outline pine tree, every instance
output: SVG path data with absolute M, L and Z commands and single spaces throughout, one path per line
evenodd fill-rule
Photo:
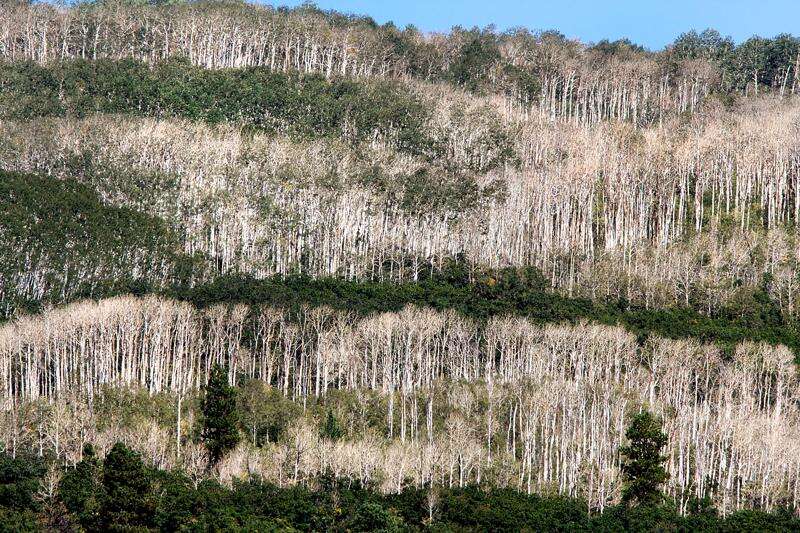
M 119 441 L 112 448 L 106 457 L 103 465 L 102 484 L 104 492 L 100 512 L 100 523 L 101 529 L 120 528 L 132 528 L 150 525 L 154 511 L 151 499 L 151 482 L 149 474 L 139 454 L 131 450 Z
M 327 413 L 327 416 L 321 432 L 322 437 L 335 442 L 343 436 L 343 431 L 338 420 L 330 408 Z
M 202 423 L 201 438 L 209 453 L 212 465 L 218 463 L 227 451 L 231 450 L 238 444 L 240 436 L 238 430 L 238 413 L 236 409 L 236 390 L 228 384 L 227 373 L 224 368 L 217 364 L 212 367 L 208 383 L 205 388 L 201 406 L 202 410 Z
M 666 457 L 660 453 L 667 442 L 667 435 L 661 430 L 661 420 L 647 411 L 642 411 L 633 418 L 625 434 L 630 444 L 619 449 L 623 457 L 622 470 L 624 481 L 622 499 L 624 503 L 655 504 L 662 498 L 660 490 L 661 486 L 670 477 L 664 467 Z
M 89 525 L 94 523 L 99 515 L 98 489 L 100 474 L 100 465 L 92 445 L 88 443 L 84 445 L 82 460 L 76 464 L 74 469 L 67 471 L 62 478 L 59 485 L 59 495 L 66 508 L 87 530 Z
M 33 510 L 38 506 L 35 496 L 40 487 L 40 482 L 46 471 L 44 461 L 33 456 L 25 457 L 14 457 L 4 452 L 0 452 L 0 509 Z M 0 530 L 6 531 L 1 526 Z

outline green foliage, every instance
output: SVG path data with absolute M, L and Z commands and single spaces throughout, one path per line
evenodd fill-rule
M 792 509 L 779 509 L 772 513 L 767 513 L 756 510 L 744 510 L 733 513 L 724 520 L 719 528 L 720 531 L 727 533 L 746 531 L 772 532 L 791 531 L 796 531 L 800 530 L 800 520 Z
M 734 88 L 742 90 L 749 84 L 757 81 L 761 85 L 774 88 L 779 88 L 786 73 L 786 68 L 792 66 L 800 49 L 800 40 L 788 35 L 780 35 L 772 39 L 757 37 L 752 37 L 737 47 L 727 62 L 727 68 L 731 78 L 731 83 Z
M 402 176 L 391 176 L 384 174 L 379 168 L 371 168 L 360 176 L 360 183 L 373 189 L 385 196 L 389 204 L 398 205 L 405 211 L 414 214 L 440 212 L 448 211 L 456 216 L 477 206 L 482 202 L 501 197 L 504 191 L 502 182 L 494 182 L 485 187 L 479 187 L 475 174 L 466 173 L 453 169 L 448 170 L 429 168 L 421 168 L 411 174 Z M 490 166 L 507 159 L 508 154 L 500 155 L 497 162 L 489 162 Z
M 320 433 L 323 438 L 333 441 L 337 441 L 344 435 L 344 431 L 339 422 L 332 409 L 328 408 L 327 415 L 321 429 Z
M 154 520 L 161 531 L 178 531 L 182 527 L 186 527 L 190 524 L 200 524 L 199 518 L 210 502 L 202 501 L 200 491 L 195 489 L 186 477 L 177 472 L 168 472 L 158 471 L 154 477 L 154 493 L 161 495 L 156 505 Z
M 472 486 L 460 488 L 406 486 L 400 493 L 385 495 L 357 482 L 323 476 L 307 484 L 282 488 L 253 479 L 235 482 L 230 489 L 213 480 L 202 481 L 196 488 L 181 472 L 152 470 L 143 464 L 141 458 L 121 443 L 116 443 L 102 464 L 95 458 L 91 447 L 87 448 L 83 460 L 65 474 L 59 487 L 59 501 L 67 507 L 69 523 L 62 525 L 63 530 L 110 531 L 414 531 L 681 531 L 797 531 L 800 522 L 791 510 L 780 509 L 772 514 L 754 510 L 736 512 L 724 519 L 711 507 L 691 508 L 689 515 L 681 516 L 672 505 L 609 506 L 604 512 L 591 515 L 584 501 L 561 496 L 528 495 L 508 488 L 496 489 Z M 43 520 L 27 496 L 22 504 L 4 499 L 0 505 L 0 519 L 5 531 L 39 531 Z M 30 462 L 3 457 L 3 472 L 10 464 L 14 483 L 26 487 L 22 492 L 31 496 L 43 471 L 41 461 L 35 469 L 25 465 Z M 101 508 L 97 509 L 92 502 L 100 502 Z
M 620 448 L 620 452 L 623 457 L 623 461 L 621 467 L 624 480 L 624 486 L 622 492 L 622 499 L 624 503 L 652 504 L 659 503 L 662 497 L 660 490 L 662 485 L 668 480 L 669 476 L 664 467 L 667 458 L 661 452 L 667 442 L 667 435 L 661 430 L 661 421 L 653 415 L 647 411 L 643 411 L 634 416 L 626 432 L 628 444 Z
M 167 393 L 152 394 L 145 389 L 132 389 L 121 386 L 108 386 L 100 387 L 94 398 L 94 413 L 97 420 L 99 429 L 104 429 L 118 427 L 134 427 L 150 420 L 155 420 L 163 427 L 171 427 L 175 425 L 177 416 L 175 410 L 174 399 Z
M 460 489 L 453 489 L 441 491 L 436 519 L 443 524 L 474 531 L 506 531 L 517 530 L 540 531 L 575 531 L 586 530 L 588 525 L 588 508 L 578 500 L 561 497 L 543 497 L 535 495 L 527 495 L 511 489 L 498 489 L 485 491 L 473 486 Z
M 40 485 L 40 480 L 46 470 L 42 460 L 34 457 L 15 458 L 4 452 L 0 452 L 0 508 L 16 511 L 35 511 L 38 507 L 35 497 Z
M 620 59 L 624 59 L 633 55 L 645 53 L 645 49 L 641 46 L 632 42 L 628 38 L 611 41 L 604 39 L 600 41 L 589 49 L 602 60 L 606 60 L 612 57 Z
M 771 39 L 755 36 L 736 46 L 730 37 L 722 37 L 717 30 L 708 29 L 700 33 L 692 31 L 683 34 L 672 44 L 672 51 L 677 59 L 706 59 L 717 65 L 723 73 L 721 88 L 722 95 L 734 92 L 745 92 L 749 86 L 755 88 L 757 83 L 762 88 L 780 89 L 785 83 L 791 85 L 797 74 L 793 72 L 795 62 L 800 51 L 800 39 L 787 34 L 781 34 Z
M 693 308 L 643 309 L 622 300 L 598 302 L 555 294 L 537 269 L 485 270 L 458 257 L 428 266 L 419 283 L 390 283 L 296 276 L 262 279 L 232 276 L 192 287 L 200 259 L 179 254 L 180 241 L 164 221 L 133 209 L 115 207 L 102 200 L 105 193 L 74 181 L 0 171 L 0 319 L 17 309 L 36 310 L 40 304 L 116 294 L 160 292 L 204 306 L 225 301 L 284 307 L 327 305 L 363 314 L 398 310 L 408 304 L 455 310 L 480 322 L 496 315 L 519 314 L 539 323 L 589 321 L 623 325 L 643 341 L 652 334 L 675 338 L 692 337 L 729 348 L 744 340 L 786 344 L 800 355 L 800 332 L 769 296 L 773 280 L 767 275 L 759 288 L 740 290 L 732 303 L 708 316 Z M 793 511 L 741 511 L 722 519 L 708 502 L 693 502 L 688 516 L 681 516 L 670 502 L 663 503 L 660 489 L 668 477 L 661 452 L 667 440 L 657 419 L 644 411 L 633 418 L 623 449 L 624 503 L 593 516 L 580 500 L 483 487 L 443 488 L 406 487 L 400 494 L 385 495 L 358 483 L 324 477 L 287 489 L 254 480 L 237 481 L 231 489 L 208 479 L 196 487 L 180 472 L 152 471 L 137 454 L 118 442 L 101 463 L 88 445 L 82 461 L 65 471 L 57 495 L 76 526 L 87 530 L 140 529 L 216 531 L 366 530 L 699 531 L 799 531 Z M 449 117 L 454 124 L 479 124 L 486 134 L 472 144 L 477 157 L 458 166 L 450 161 L 447 132 L 432 131 L 431 107 L 401 83 L 276 73 L 264 68 L 210 70 L 193 66 L 183 58 L 152 65 L 132 60 L 74 60 L 44 66 L 31 62 L 0 65 L 0 117 L 22 120 L 46 116 L 84 117 L 99 113 L 182 118 L 284 135 L 294 140 L 341 138 L 355 150 L 378 138 L 431 164 L 403 176 L 385 176 L 378 170 L 365 172 L 360 184 L 376 188 L 395 205 L 412 214 L 465 211 L 503 194 L 503 190 L 479 186 L 475 175 L 514 162 L 513 140 L 491 112 L 470 116 L 457 108 Z M 371 31 L 406 62 L 413 77 L 446 81 L 471 93 L 501 91 L 530 105 L 541 92 L 541 74 L 553 65 L 511 65 L 499 52 L 507 37 L 516 37 L 521 57 L 555 56 L 569 59 L 574 50 L 562 34 L 497 33 L 493 28 L 454 31 L 455 46 L 437 46 L 411 26 L 405 30 L 305 5 L 292 12 L 328 22 L 332 27 Z M 215 463 L 237 445 L 242 430 L 257 447 L 281 438 L 290 422 L 301 415 L 316 419 L 326 440 L 343 438 L 353 400 L 346 390 L 331 392 L 323 402 L 309 398 L 308 412 L 259 380 L 245 382 L 239 390 L 229 386 L 225 369 L 215 365 L 201 400 L 200 436 Z M 723 79 L 711 90 L 726 106 L 735 103 L 733 95 L 760 87 L 775 90 L 794 80 L 800 40 L 789 35 L 752 38 L 737 46 L 714 30 L 684 33 L 659 60 L 671 72 L 685 66 L 680 60 L 709 60 L 719 67 Z M 41 528 L 43 511 L 36 495 L 45 470 L 43 459 L 0 456 L 0 527 L 4 530 L 35 530 Z M 109 390 L 98 393 L 93 408 L 100 424 L 134 426 L 148 415 L 164 426 L 174 424 L 174 406 L 162 396 Z M 151 203 L 153 190 L 177 186 L 173 177 L 128 171 L 118 192 L 143 210 Z M 587 51 L 592 60 L 606 61 L 655 56 L 625 39 L 599 42 Z M 64 169 L 96 186 L 118 170 L 95 168 L 88 152 L 64 162 Z M 87 3 L 79 8 L 162 5 L 183 0 L 113 0 Z M 364 419 L 382 423 L 387 415 L 384 396 L 367 396 Z M 204 3 L 207 9 L 249 9 L 237 0 Z M 20 294 L 10 289 L 28 279 Z
M 19 511 L 6 508 L 0 507 L 0 526 L 2 526 L 2 531 L 18 533 L 29 532 L 36 532 L 41 531 L 40 517 L 31 510 Z
M 497 36 L 491 28 L 483 31 L 476 28 L 465 32 L 456 27 L 455 32 L 464 34 L 465 43 L 462 47 L 460 53 L 451 66 L 449 72 L 449 79 L 455 84 L 476 93 L 486 85 L 492 67 L 501 60 L 501 56 L 498 46 Z
M 201 439 L 209 452 L 211 461 L 214 465 L 221 460 L 225 453 L 231 450 L 238 444 L 240 437 L 238 430 L 239 420 L 236 406 L 237 398 L 237 390 L 228 384 L 227 372 L 220 364 L 215 364 L 211 370 L 208 382 L 204 389 L 201 405 L 202 419 Z
M 352 519 L 348 524 L 351 531 L 371 531 L 390 532 L 402 530 L 402 520 L 393 513 L 391 509 L 387 509 L 379 503 L 367 501 L 358 506 Z
M 276 389 L 258 379 L 249 379 L 239 388 L 237 395 L 237 408 L 242 429 L 245 434 L 249 434 L 252 443 L 257 446 L 270 442 L 276 442 L 283 434 L 289 423 L 301 414 L 301 410 L 298 405 L 287 398 Z
M 744 340 L 786 345 L 800 355 L 800 335 L 795 321 L 788 321 L 776 313 L 776 305 L 763 289 L 744 296 L 736 306 L 726 307 L 709 316 L 691 308 L 649 309 L 633 306 L 624 300 L 597 302 L 582 298 L 570 298 L 551 291 L 548 282 L 536 268 L 483 270 L 457 257 L 444 265 L 440 273 L 416 283 L 361 282 L 334 278 L 310 278 L 306 276 L 274 277 L 260 280 L 238 276 L 226 276 L 193 288 L 166 291 L 168 296 L 190 301 L 200 307 L 226 302 L 241 302 L 250 304 L 294 308 L 303 304 L 355 311 L 364 315 L 375 312 L 398 311 L 408 304 L 437 309 L 453 309 L 466 316 L 482 321 L 492 316 L 512 314 L 524 316 L 538 323 L 559 323 L 589 320 L 604 324 L 624 326 L 643 341 L 651 334 L 669 338 L 694 338 L 704 342 L 717 343 L 726 350 Z
M 99 512 L 98 489 L 100 482 L 101 467 L 91 444 L 84 445 L 82 460 L 76 464 L 74 469 L 70 469 L 65 472 L 59 484 L 58 494 L 67 509 L 85 528 L 99 520 Z
M 343 137 L 353 142 L 359 142 L 379 136 L 393 142 L 399 149 L 419 154 L 431 150 L 425 127 L 431 112 L 420 100 L 394 82 L 384 81 L 357 81 L 271 72 L 266 68 L 212 70 L 193 66 L 181 59 L 172 59 L 153 68 L 144 63 L 131 60 L 69 61 L 50 66 L 40 66 L 33 63 L 0 64 L 0 115 L 11 118 L 29 118 L 39 116 L 86 116 L 96 113 L 123 113 L 159 117 L 180 117 L 210 123 L 237 123 L 262 131 L 285 133 L 296 139 L 312 139 L 328 136 Z
M 672 45 L 673 52 L 679 59 L 704 59 L 717 61 L 721 62 L 731 53 L 735 45 L 731 37 L 723 37 L 718 31 L 711 29 L 707 29 L 698 34 L 694 29 L 682 34 L 676 39 Z
M 151 477 L 138 453 L 132 451 L 121 443 L 116 443 L 106 457 L 103 465 L 101 502 L 98 523 L 99 528 L 103 530 L 122 530 L 138 527 L 146 527 L 152 524 L 153 509 L 154 511 Z
M 174 253 L 178 241 L 161 219 L 126 208 L 111 206 L 103 202 L 95 191 L 74 181 L 0 171 L 0 309 L 19 307 L 34 311 L 42 302 L 60 302 L 77 298 L 130 290 L 134 284 L 134 272 L 143 273 L 158 284 L 172 276 L 169 266 L 165 273 L 164 265 L 175 265 L 178 255 Z M 19 284 L 28 288 L 19 295 L 11 290 L 19 276 L 31 276 L 37 278 L 37 284 Z

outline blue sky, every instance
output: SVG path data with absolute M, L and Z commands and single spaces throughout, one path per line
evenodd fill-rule
M 780 33 L 800 34 L 800 0 L 528 0 L 405 0 L 399 1 L 377 0 L 316 0 L 316 4 L 323 9 L 334 9 L 347 13 L 368 14 L 380 23 L 391 21 L 401 27 L 411 23 L 426 31 L 441 31 L 456 25 L 468 27 L 495 24 L 499 29 L 520 26 L 532 29 L 555 29 L 572 38 L 577 38 L 584 42 L 595 42 L 604 38 L 615 39 L 625 37 L 650 49 L 660 49 L 686 30 L 712 27 L 739 42 L 753 35 L 771 37 Z M 276 4 L 292 6 L 301 4 L 303 0 L 285 0 Z

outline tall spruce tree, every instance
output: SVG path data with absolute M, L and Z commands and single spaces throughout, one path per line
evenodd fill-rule
M 647 411 L 643 411 L 634 416 L 626 432 L 626 436 L 629 441 L 628 445 L 620 448 L 620 452 L 623 456 L 622 469 L 624 484 L 622 494 L 622 501 L 627 504 L 636 503 L 645 505 L 658 503 L 662 497 L 660 490 L 669 477 L 664 467 L 667 458 L 661 452 L 667 442 L 667 435 L 662 431 L 660 419 Z
M 236 389 L 228 384 L 226 369 L 216 363 L 212 368 L 202 399 L 202 421 L 201 438 L 209 453 L 212 465 L 218 463 L 226 453 L 238 444 L 240 437 L 238 430 L 238 413 L 236 407 Z
M 321 431 L 321 435 L 322 437 L 332 441 L 337 441 L 343 436 L 344 432 L 339 422 L 332 409 L 328 409 L 326 420 L 322 426 Z
M 99 529 L 107 531 L 112 529 L 133 530 L 151 526 L 154 510 L 151 477 L 139 454 L 131 450 L 123 443 L 117 442 L 107 455 L 103 463 L 101 507 L 99 513 Z
M 98 518 L 100 502 L 98 500 L 101 469 L 100 462 L 96 456 L 92 444 L 86 443 L 83 448 L 83 459 L 64 474 L 59 483 L 59 495 L 66 508 L 84 528 L 90 529 L 90 525 L 95 523 Z

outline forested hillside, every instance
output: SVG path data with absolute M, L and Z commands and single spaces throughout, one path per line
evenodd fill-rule
M 787 35 L 734 42 L 713 30 L 685 33 L 660 52 L 626 41 L 581 43 L 553 31 L 466 29 L 431 34 L 305 5 L 293 10 L 231 1 L 102 1 L 61 5 L 15 1 L 0 4 L 0 518 L 20 529 L 107 530 L 110 526 L 202 530 L 463 530 L 688 530 L 797 529 L 800 504 L 800 239 L 800 39 Z

